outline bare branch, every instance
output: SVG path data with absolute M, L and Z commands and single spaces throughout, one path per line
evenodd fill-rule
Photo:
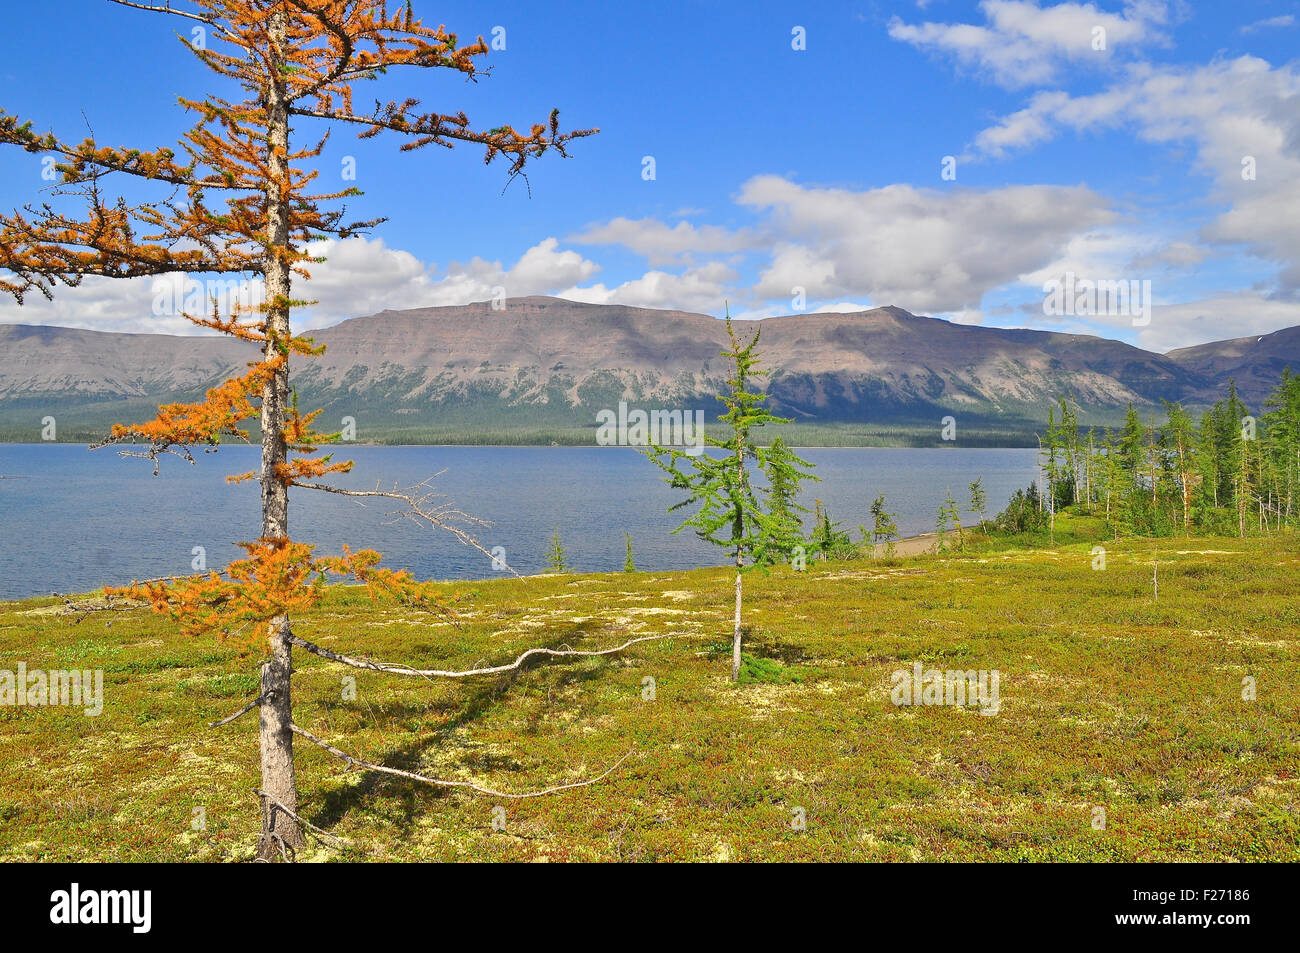
M 266 696 L 264 694 L 260 694 L 243 707 L 233 714 L 216 722 L 208 723 L 208 728 L 219 727 L 231 723 L 253 709 L 261 705 Z
M 633 754 L 631 750 L 602 773 L 589 779 L 530 792 L 515 793 L 498 791 L 466 781 L 436 779 L 416 773 L 367 762 L 350 755 L 295 724 L 290 724 L 290 730 L 346 762 L 350 770 L 363 769 L 405 778 L 440 787 L 469 789 L 482 794 L 507 799 L 526 799 L 539 797 L 563 791 L 592 785 L 606 778 Z
M 457 523 L 487 525 L 485 521 L 470 516 L 456 509 L 449 503 L 433 503 L 439 494 L 433 492 L 432 481 L 442 474 L 438 474 L 421 483 L 402 489 L 387 491 L 378 489 L 365 491 L 347 489 L 326 484 L 294 482 L 293 486 L 355 498 L 376 498 L 396 500 L 406 504 L 408 509 L 397 511 L 399 515 L 419 523 L 424 522 L 435 528 L 445 530 L 457 538 L 461 543 L 477 550 L 518 578 L 523 578 L 520 574 L 484 547 L 473 535 Z
M 299 823 L 322 837 L 335 842 L 340 845 L 347 845 L 351 843 L 348 839 L 335 835 L 324 830 L 301 817 L 296 813 L 288 808 L 279 800 L 264 791 L 254 788 L 254 795 L 263 798 L 275 805 L 278 809 Z
M 164 0 L 164 4 L 160 6 L 134 2 L 130 0 L 109 0 L 113 3 L 137 9 L 152 12 L 166 13 L 200 22 L 210 26 L 216 27 L 214 21 L 207 17 L 187 11 L 173 9 L 170 4 L 170 0 Z
M 555 649 L 540 647 L 530 648 L 517 657 L 513 663 L 463 670 L 417 669 L 406 665 L 376 662 L 343 655 L 314 644 L 296 635 L 290 635 L 291 643 L 311 653 L 330 660 L 357 668 L 399 675 L 429 678 L 462 678 L 498 674 L 519 669 L 525 661 L 535 656 L 564 657 L 592 657 L 616 654 L 635 644 L 681 637 L 677 633 L 633 638 L 616 647 L 600 650 Z
M 148 12 L 155 12 L 167 14 L 202 23 L 214 30 L 220 37 L 233 44 L 245 49 L 249 49 L 247 41 L 214 18 L 189 11 L 173 9 L 170 0 L 164 0 L 162 6 L 137 2 L 133 0 L 108 0 L 112 3 Z
M 114 605 L 112 594 L 106 595 L 103 602 L 87 601 L 75 602 L 67 596 L 53 591 L 51 595 L 62 600 L 65 605 L 60 609 L 61 614 L 75 615 L 74 624 L 79 624 L 87 616 L 92 613 L 105 611 L 118 612 L 128 611 L 145 607 L 144 603 L 133 600 L 124 600 Z

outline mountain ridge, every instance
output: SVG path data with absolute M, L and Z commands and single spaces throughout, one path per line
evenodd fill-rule
M 712 409 L 725 372 L 725 324 L 710 315 L 531 296 L 509 300 L 501 311 L 487 303 L 382 311 L 310 332 L 325 354 L 296 364 L 293 380 L 305 405 L 366 419 L 371 434 L 424 432 L 594 428 L 596 411 L 619 402 Z M 1259 405 L 1286 365 L 1300 366 L 1300 328 L 1177 349 L 1163 355 L 1095 335 L 963 325 L 887 306 L 856 312 L 812 312 L 745 321 L 761 332 L 760 350 L 773 410 L 807 425 L 927 427 L 949 412 L 984 427 L 1022 432 L 1039 424 L 1056 395 L 1074 394 L 1084 422 L 1112 422 L 1130 402 L 1145 410 L 1158 410 L 1162 398 L 1200 407 L 1216 400 L 1232 375 L 1248 404 Z M 192 400 L 257 356 L 253 345 L 223 336 L 131 334 L 30 325 L 0 325 L 0 432 L 11 439 L 14 428 L 34 427 L 33 413 L 44 406 L 75 428 L 102 426 L 110 413 L 134 412 L 161 401 Z

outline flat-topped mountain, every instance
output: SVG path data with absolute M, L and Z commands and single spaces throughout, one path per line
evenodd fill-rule
M 702 314 L 526 297 L 495 310 L 488 303 L 395 311 L 355 318 L 313 333 L 325 355 L 297 361 L 293 379 L 305 406 L 325 406 L 330 417 L 350 414 L 372 438 L 430 439 L 455 432 L 465 437 L 594 428 L 596 411 L 619 403 L 713 409 L 711 398 L 726 375 L 724 323 Z M 1248 403 L 1257 407 L 1287 363 L 1300 368 L 1300 327 L 1265 336 L 1184 348 L 1164 355 L 1094 336 L 961 325 L 886 306 L 857 313 L 800 314 L 739 323 L 742 330 L 762 329 L 760 349 L 773 409 L 806 424 L 928 426 L 950 412 L 977 426 L 1021 432 L 1042 424 L 1049 402 L 1062 393 L 1075 395 L 1086 420 L 1112 421 L 1129 402 L 1151 409 L 1163 398 L 1198 405 L 1214 400 L 1232 375 Z M 36 428 L 46 412 L 75 428 L 100 427 L 164 400 L 192 399 L 255 356 L 252 346 L 224 337 L 123 334 L 0 324 L 0 423 L 11 440 L 15 428 Z

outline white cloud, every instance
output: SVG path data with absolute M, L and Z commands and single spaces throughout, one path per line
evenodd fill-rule
M 428 279 L 424 286 L 402 295 L 403 304 L 383 304 L 388 308 L 460 305 L 492 298 L 496 288 L 502 288 L 508 298 L 550 293 L 577 282 L 588 280 L 600 270 L 600 266 L 574 251 L 560 249 L 556 238 L 547 238 L 526 251 L 514 265 L 507 268 L 499 261 L 490 261 L 477 257 L 466 263 L 450 263 L 441 277 Z M 350 309 L 351 314 L 373 313 L 381 308 L 355 306 Z
M 1263 260 L 1279 263 L 1279 294 L 1300 295 L 1300 67 L 1291 65 L 1275 68 L 1260 58 L 1244 56 L 1197 67 L 1134 67 L 1127 79 L 1101 94 L 1073 97 L 1059 91 L 1033 97 L 1027 107 L 976 136 L 975 149 L 993 155 L 1046 140 L 1062 127 L 1078 130 L 1136 127 L 1139 136 L 1149 142 L 1177 145 L 1189 140 L 1194 146 L 1197 166 L 1211 176 L 1216 188 L 1210 198 L 1229 208 L 1200 231 L 1201 242 L 1242 247 Z
M 954 323 L 965 325 L 982 325 L 984 322 L 984 314 L 981 310 L 973 309 L 936 315 Z
M 935 191 L 899 185 L 861 191 L 801 186 L 776 176 L 757 176 L 743 185 L 739 202 L 770 215 L 769 229 L 783 237 L 755 290 L 759 297 L 788 297 L 795 286 L 803 287 L 810 298 L 865 296 L 878 304 L 893 304 L 918 313 L 974 311 L 986 292 L 1054 260 L 1075 237 L 1114 219 L 1104 199 L 1085 187 L 1033 186 Z
M 294 322 L 298 330 L 327 326 L 347 318 L 392 309 L 462 304 L 490 299 L 495 288 L 502 287 L 510 298 L 552 292 L 592 278 L 600 267 L 574 251 L 560 249 L 556 238 L 548 238 L 529 249 L 512 265 L 476 258 L 466 263 L 452 263 L 440 272 L 406 251 L 387 247 L 382 240 L 353 239 L 312 243 L 309 253 L 326 257 L 323 263 L 307 265 L 312 279 L 295 281 L 294 294 L 316 302 L 295 311 Z M 208 314 L 213 293 L 224 303 L 233 298 L 260 301 L 262 281 L 234 276 L 199 276 L 169 275 L 156 278 L 123 279 L 87 278 L 78 287 L 57 289 L 54 302 L 32 295 L 21 308 L 8 299 L 0 301 L 0 323 L 47 324 L 115 331 L 185 334 L 203 333 L 183 317 L 179 311 Z
M 712 262 L 674 274 L 658 270 L 651 270 L 641 277 L 610 288 L 601 283 L 588 287 L 571 287 L 559 292 L 557 296 L 571 300 L 601 304 L 618 304 L 639 307 L 672 309 L 713 313 L 727 296 L 726 284 L 736 278 L 735 272 L 723 263 Z
M 691 252 L 717 253 L 743 250 L 754 246 L 757 238 L 747 230 L 730 230 L 723 227 L 707 225 L 698 227 L 682 220 L 672 227 L 660 220 L 649 218 L 635 220 L 619 217 L 601 225 L 590 226 L 585 231 L 567 238 L 571 243 L 585 245 L 620 245 L 646 257 L 651 268 L 688 262 Z
M 1138 255 L 1132 261 L 1130 267 L 1135 270 L 1149 270 L 1164 266 L 1177 269 L 1184 269 L 1199 264 L 1212 254 L 1209 249 L 1189 242 L 1174 241 Z
M 54 301 L 30 293 L 21 307 L 8 297 L 0 298 L 0 323 L 63 326 L 105 331 L 121 331 L 178 334 L 196 333 L 195 327 L 179 315 L 154 316 L 151 310 L 156 291 L 153 278 L 117 279 L 86 277 L 77 287 L 56 287 Z M 183 299 L 185 277 L 177 275 L 158 279 L 159 285 L 170 295 L 175 287 L 178 298 Z M 195 300 L 201 302 L 203 298 L 201 291 Z
M 1054 114 L 1070 99 L 1064 92 L 1047 92 L 1034 95 L 1030 106 L 1001 118 L 997 124 L 980 131 L 975 140 L 975 153 L 969 153 L 961 158 L 969 160 L 981 154 L 1000 157 L 1010 151 L 1020 150 L 1050 139 L 1055 135 Z
M 1106 63 L 1117 54 L 1140 50 L 1144 44 L 1164 44 L 1168 40 L 1158 29 L 1167 19 L 1166 4 L 1152 0 L 1131 0 L 1121 14 L 1107 13 L 1091 3 L 1062 3 L 1046 7 L 1024 0 L 985 0 L 979 4 L 986 21 L 984 25 L 931 22 L 910 25 L 895 15 L 887 26 L 890 38 L 954 58 L 959 65 L 1010 89 L 1052 82 L 1067 65 Z
M 1295 26 L 1296 20 L 1295 15 L 1287 14 L 1259 20 L 1239 28 L 1242 35 L 1266 30 Z
M 1300 324 L 1300 302 L 1272 299 L 1254 293 L 1226 292 L 1221 295 L 1191 302 L 1155 306 L 1150 325 L 1139 334 L 1139 343 L 1144 348 L 1161 351 L 1219 340 L 1260 335 Z
M 856 313 L 869 310 L 873 307 L 872 305 L 848 301 L 825 304 L 813 309 L 811 313 Z

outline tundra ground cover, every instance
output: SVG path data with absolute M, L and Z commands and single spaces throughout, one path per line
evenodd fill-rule
M 512 792 L 591 777 L 633 752 L 617 770 L 597 785 L 532 800 L 507 801 L 358 772 L 298 739 L 302 816 L 334 837 L 313 837 L 299 859 L 666 860 L 1300 860 L 1300 607 L 1295 592 L 1300 544 L 1287 534 L 1265 539 L 1159 540 L 1159 601 L 1152 600 L 1152 541 L 1108 541 L 1105 570 L 1096 570 L 1091 538 L 1050 549 L 984 541 L 964 553 L 831 563 L 753 577 L 745 639 L 752 678 L 740 686 L 728 682 L 729 570 L 530 577 L 446 586 L 461 595 L 459 628 L 341 589 L 295 624 L 304 636 L 331 649 L 455 668 L 508 659 L 532 645 L 596 648 L 655 633 L 680 637 L 635 646 L 623 656 L 535 666 L 513 676 L 456 684 L 354 671 L 297 653 L 294 706 L 299 724 L 365 759 Z M 0 860 L 242 860 L 255 853 L 259 822 L 255 715 L 221 728 L 206 728 L 257 693 L 256 659 L 182 635 L 171 622 L 143 611 L 90 614 L 78 623 L 48 599 L 0 604 L 0 667 L 104 669 L 104 712 L 96 719 L 70 707 L 0 708 Z M 974 708 L 893 706 L 890 673 L 919 663 L 943 669 L 996 669 L 1001 673 L 1000 712 L 989 718 Z M 344 699 L 344 676 L 356 676 L 355 698 Z M 1256 699 L 1242 699 L 1246 677 L 1255 679 Z

